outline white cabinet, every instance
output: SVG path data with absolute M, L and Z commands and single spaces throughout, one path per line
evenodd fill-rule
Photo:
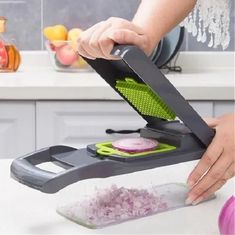
M 60 144 L 78 147 L 84 147 L 88 144 L 95 143 L 101 141 L 110 140 L 118 136 L 116 135 L 106 135 L 105 130 L 109 128 L 116 130 L 130 129 L 133 130 L 145 126 L 145 121 L 128 105 L 122 101 L 65 101 L 57 102 L 37 102 L 36 108 L 37 118 L 37 145 L 37 149 L 52 145 Z
M 0 104 L 0 158 L 13 158 L 21 156 L 32 151 L 34 151 L 35 147 L 35 108 L 34 102 L 13 102 L 1 101 Z
M 229 101 L 230 100 L 226 101 L 191 101 L 189 102 L 192 107 L 203 117 L 216 117 L 229 113 L 234 113 L 235 111 L 235 102 L 233 101 Z
M 235 102 L 233 101 L 215 101 L 214 104 L 214 115 L 215 117 L 223 115 L 227 113 L 230 113 L 235 112 Z
M 213 102 L 211 101 L 191 101 L 189 102 L 190 104 L 199 115 L 204 118 L 207 117 L 212 117 L 213 115 Z

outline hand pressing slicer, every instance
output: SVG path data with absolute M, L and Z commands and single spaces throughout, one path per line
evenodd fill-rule
M 140 130 L 140 137 L 158 140 L 159 146 L 154 150 L 138 153 L 124 152 L 112 147 L 112 142 L 106 142 L 91 144 L 85 148 L 77 149 L 67 146 L 52 146 L 19 158 L 15 159 L 11 166 L 11 173 L 12 177 L 21 183 L 46 193 L 54 193 L 67 186 L 78 181 L 90 178 L 102 178 L 144 170 L 177 163 L 199 159 L 210 143 L 214 135 L 214 131 L 209 127 L 169 81 L 142 51 L 134 46 L 127 45 L 123 46 L 115 46 L 112 53 L 122 59 L 112 61 L 101 59 L 92 60 L 86 59 L 91 66 L 116 92 L 120 94 L 123 98 L 148 124 Z M 40 169 L 37 165 L 44 162 L 52 162 L 61 166 L 66 170 L 59 173 L 54 173 Z M 174 120 L 176 115 L 182 122 Z

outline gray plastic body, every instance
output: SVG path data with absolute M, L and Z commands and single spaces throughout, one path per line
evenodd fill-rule
M 177 163 L 199 159 L 211 141 L 214 135 L 214 131 L 208 127 L 203 120 L 159 70 L 146 56 L 144 53 L 134 46 L 116 46 L 112 53 L 122 58 L 122 60 L 109 61 L 101 59 L 91 60 L 86 59 L 89 63 L 113 89 L 121 95 L 115 88 L 116 79 L 124 79 L 129 76 L 141 82 L 146 84 L 165 101 L 168 106 L 171 107 L 184 124 L 175 121 L 171 122 L 154 117 L 145 116 L 140 114 L 127 99 L 126 101 L 147 121 L 147 126 L 141 130 L 140 136 L 148 138 L 154 138 L 163 143 L 174 145 L 177 149 L 166 152 L 157 153 L 129 159 L 122 159 L 118 156 L 113 155 L 108 157 L 97 154 L 95 144 L 89 145 L 83 149 L 77 149 L 65 146 L 55 146 L 40 150 L 23 157 L 18 158 L 14 160 L 11 166 L 11 173 L 12 177 L 21 183 L 46 193 L 54 193 L 67 186 L 78 181 L 90 178 L 103 178 L 111 176 L 129 173 Z M 43 162 L 53 162 L 63 167 L 65 171 L 58 173 L 54 173 L 43 170 L 36 166 Z
M 202 145 L 188 129 L 184 125 L 177 122 L 173 122 L 161 130 L 149 129 L 147 128 L 141 129 L 141 136 L 148 138 L 155 138 L 163 142 L 167 142 L 177 147 L 176 149 L 169 152 L 157 153 L 129 159 L 122 159 L 118 156 L 101 156 L 96 153 L 95 145 L 88 145 L 87 148 L 81 149 L 76 149 L 64 146 L 54 146 L 14 160 L 11 166 L 11 173 L 12 177 L 21 183 L 46 193 L 54 193 L 75 182 L 91 178 L 101 178 L 140 171 L 177 163 L 199 159 L 205 150 L 205 149 Z M 43 162 L 53 162 L 64 168 L 66 170 L 59 173 L 54 173 L 43 170 L 35 166 Z

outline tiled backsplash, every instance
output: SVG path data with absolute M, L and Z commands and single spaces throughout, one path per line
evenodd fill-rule
M 16 43 L 21 50 L 38 50 L 43 49 L 43 37 L 41 32 L 43 27 L 55 24 L 64 24 L 69 28 L 76 27 L 80 27 L 84 29 L 102 20 L 104 20 L 111 16 L 122 17 L 127 19 L 131 19 L 136 11 L 140 0 L 63 0 L 3 0 L 5 1 L 0 0 L 0 16 L 5 16 L 8 20 L 8 33 L 10 37 L 14 37 L 16 39 Z M 186 33 L 184 43 L 181 50 L 198 51 L 217 50 L 221 50 L 221 48 L 216 49 L 208 48 L 206 44 L 198 43 L 195 38 Z M 231 42 L 229 48 L 226 50 L 234 51 L 234 16 L 235 12 L 234 5 L 234 0 L 232 0 L 233 4 L 231 12 L 231 23 L 230 27 L 231 31 Z

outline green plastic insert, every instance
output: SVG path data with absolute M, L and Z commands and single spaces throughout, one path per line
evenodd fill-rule
M 144 84 L 136 82 L 134 79 L 130 78 L 126 78 L 125 80 L 117 80 L 115 88 L 138 110 L 141 114 L 149 116 L 156 117 L 168 120 L 174 120 L 176 116 L 174 112 L 170 109 L 162 99 L 152 91 L 150 87 Z
M 104 142 L 100 143 L 97 143 L 96 146 L 98 155 L 99 154 L 107 156 L 116 155 L 127 158 L 142 156 L 144 156 L 148 154 L 164 152 L 169 151 L 176 149 L 176 147 L 168 144 L 163 143 L 159 143 L 156 149 L 156 150 L 147 151 L 139 153 L 129 153 L 115 149 L 112 145 L 112 142 Z

